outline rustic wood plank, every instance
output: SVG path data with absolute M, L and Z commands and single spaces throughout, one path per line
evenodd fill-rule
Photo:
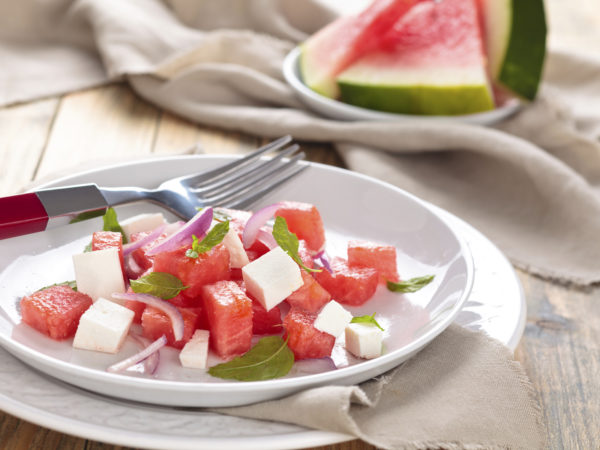
M 85 164 L 95 161 L 112 161 L 147 155 L 151 153 L 156 133 L 156 128 L 160 113 L 157 108 L 142 100 L 125 84 L 115 84 L 70 94 L 63 97 L 42 159 L 35 179 L 63 171 L 67 167 Z
M 54 98 L 0 109 L 0 162 L 0 196 L 14 194 L 33 179 L 40 157 L 43 153 L 52 123 L 59 104 L 59 99 Z

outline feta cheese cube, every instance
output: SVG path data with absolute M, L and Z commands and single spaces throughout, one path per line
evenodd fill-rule
M 194 332 L 194 334 L 191 339 L 184 346 L 179 355 L 180 362 L 183 367 L 203 369 L 207 367 L 207 362 L 209 339 L 209 331 L 199 329 Z
M 262 256 L 246 265 L 242 269 L 242 275 L 248 292 L 261 303 L 264 308 L 268 311 L 281 302 L 297 289 L 303 285 L 303 282 L 299 267 L 293 259 L 279 247 L 276 247 Z
M 381 356 L 382 350 L 383 333 L 379 328 L 374 325 L 365 323 L 349 323 L 345 329 L 345 346 L 348 351 L 358 357 L 369 359 L 375 358 Z
M 165 219 L 162 213 L 150 213 L 146 214 L 141 214 L 125 220 L 120 223 L 122 229 L 129 242 L 132 234 L 144 231 L 149 231 L 153 230 L 159 226 L 165 224 Z
M 99 298 L 81 317 L 74 339 L 73 344 L 75 348 L 111 353 L 115 353 L 119 351 L 127 335 L 135 314 L 132 310 L 103 298 Z
M 101 297 L 110 299 L 113 293 L 124 293 L 126 289 L 121 264 L 119 252 L 117 248 L 110 248 L 79 254 L 72 255 L 73 260 L 75 275 L 78 291 L 82 292 L 90 296 L 94 302 Z
M 225 236 L 222 242 L 228 250 L 230 254 L 230 264 L 231 268 L 241 268 L 248 264 L 249 260 L 245 250 L 241 241 L 238 235 L 234 229 L 230 229 L 228 233 Z
M 337 302 L 332 300 L 324 306 L 317 316 L 314 323 L 315 328 L 321 331 L 329 334 L 337 338 L 337 337 L 343 333 L 345 328 L 351 321 L 353 317 L 352 314 Z

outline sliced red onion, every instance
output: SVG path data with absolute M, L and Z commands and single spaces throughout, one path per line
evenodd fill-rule
M 172 326 L 175 340 L 178 341 L 183 338 L 184 328 L 184 322 L 180 312 L 175 306 L 168 302 L 152 295 L 139 293 L 113 293 L 112 297 L 116 299 L 125 300 L 132 300 L 141 302 L 158 309 L 165 313 L 170 319 Z
M 314 259 L 318 259 L 320 263 L 329 273 L 333 273 L 330 263 L 324 250 L 323 250 L 318 253 L 318 254 L 314 256 Z
M 243 247 L 247 249 L 253 245 L 256 240 L 262 226 L 266 224 L 274 215 L 277 210 L 281 207 L 281 203 L 276 203 L 262 208 L 254 213 L 249 219 L 245 225 L 242 236 Z
M 159 226 L 146 236 L 129 244 L 123 245 L 123 256 L 128 256 L 134 251 L 153 241 L 159 237 L 164 231 L 167 225 L 164 224 Z
M 163 335 L 158 339 L 145 348 L 141 351 L 124 360 L 110 366 L 107 369 L 108 372 L 114 372 L 112 373 L 120 372 L 140 363 L 166 345 L 167 341 L 166 337 Z
M 272 249 L 278 246 L 277 242 L 276 241 L 271 232 L 268 231 L 263 228 L 261 228 L 258 232 L 257 239 L 270 249 Z
M 333 370 L 338 370 L 332 358 L 328 357 L 323 358 L 305 359 L 296 361 L 294 364 L 295 369 L 300 372 L 310 374 L 316 374 L 325 372 Z
M 176 232 L 147 251 L 147 256 L 152 256 L 165 251 L 172 251 L 177 249 L 184 245 L 192 242 L 192 235 L 201 236 L 207 231 L 211 224 L 213 216 L 213 209 L 209 207 L 203 209 L 199 212 L 182 227 Z
M 144 269 L 140 267 L 131 255 L 124 259 L 125 265 L 125 270 L 127 281 L 139 278 L 144 272 Z
M 154 375 L 158 367 L 160 360 L 160 354 L 157 350 L 143 360 L 144 366 L 144 372 L 148 374 Z M 148 346 L 148 342 L 145 339 L 138 335 L 133 333 L 129 334 L 142 350 Z

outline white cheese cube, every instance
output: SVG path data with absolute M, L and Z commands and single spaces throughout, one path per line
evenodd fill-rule
M 94 302 L 101 297 L 110 299 L 113 293 L 124 293 L 126 290 L 119 253 L 117 248 L 110 248 L 79 254 L 72 255 L 73 260 L 75 275 L 78 291 L 82 292 L 90 296 Z
M 337 338 L 337 337 L 343 333 L 345 328 L 351 321 L 353 317 L 352 314 L 337 302 L 332 300 L 323 307 L 315 320 L 314 325 L 315 328 L 321 331 L 329 334 Z
M 230 229 L 223 239 L 223 243 L 228 250 L 230 255 L 230 264 L 231 268 L 241 268 L 248 264 L 249 260 L 245 250 L 241 241 L 237 233 L 232 229 Z
M 278 246 L 259 258 L 242 267 L 242 273 L 246 288 L 249 293 L 261 303 L 264 308 L 268 311 L 281 302 L 297 289 L 303 285 L 303 282 L 299 267 L 293 259 Z
M 349 323 L 345 329 L 345 345 L 346 349 L 357 357 L 369 359 L 375 358 L 381 356 L 382 349 L 383 333 L 379 328 L 374 325 L 365 323 Z
M 162 213 L 149 213 L 147 214 L 141 214 L 130 218 L 120 222 L 121 227 L 128 241 L 130 241 L 132 234 L 144 231 L 149 231 L 153 230 L 159 226 L 165 224 L 165 219 Z
M 119 351 L 128 333 L 129 329 L 134 317 L 134 312 L 131 310 L 104 298 L 99 298 L 81 317 L 75 336 L 73 343 L 74 348 L 111 353 L 115 353 Z
M 209 331 L 199 329 L 194 332 L 194 334 L 191 339 L 184 346 L 179 355 L 180 362 L 183 367 L 202 369 L 207 367 L 207 362 L 209 339 Z

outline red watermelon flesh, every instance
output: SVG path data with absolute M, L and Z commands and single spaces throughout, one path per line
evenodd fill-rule
M 277 305 L 268 311 L 256 300 L 252 298 L 253 322 L 253 334 L 257 335 L 272 334 L 279 334 L 283 331 L 280 308 Z
M 164 232 L 161 235 L 151 242 L 132 252 L 131 255 L 135 261 L 143 270 L 147 270 L 152 267 L 153 263 L 153 258 L 147 255 L 148 250 L 156 245 L 168 236 L 168 233 Z M 139 240 L 147 236 L 153 232 L 151 231 L 144 231 L 140 232 L 131 234 L 131 241 L 134 242 Z
M 252 336 L 253 324 L 252 318 L 253 312 L 252 301 L 235 281 L 220 281 L 213 284 L 207 285 L 202 288 L 202 294 L 203 304 L 210 332 L 210 346 L 221 358 L 227 358 L 244 353 L 250 349 Z
M 353 306 L 358 306 L 363 304 L 373 296 L 377 288 L 379 280 L 379 275 L 378 271 L 372 268 L 354 267 L 349 267 L 347 261 L 341 258 L 335 258 L 330 262 L 332 273 L 330 273 L 326 270 L 319 272 L 315 272 L 314 276 L 321 286 L 329 292 L 335 300 L 342 304 Z
M 396 247 L 364 241 L 349 241 L 347 250 L 348 256 L 348 263 L 349 267 L 366 267 L 376 269 L 379 273 L 381 282 L 385 283 L 387 280 L 397 282 L 400 280 L 397 270 Z
M 293 352 L 296 360 L 311 358 L 320 358 L 330 356 L 335 342 L 335 337 L 329 334 L 316 329 L 313 325 L 317 315 L 298 308 L 291 308 L 283 322 L 285 331 L 284 338 L 288 340 L 287 345 Z
M 315 254 L 319 252 L 324 248 L 325 242 L 325 232 L 321 216 L 317 208 L 311 204 L 299 202 L 286 201 L 281 203 L 281 207 L 276 211 L 275 215 L 285 219 L 290 232 L 295 233 L 299 240 L 304 240 L 310 253 Z
M 178 308 L 182 316 L 184 323 L 184 330 L 183 337 L 180 341 L 175 341 L 172 325 L 171 321 L 166 314 L 154 307 L 147 306 L 144 310 L 141 318 L 141 322 L 143 331 L 143 336 L 153 341 L 159 338 L 164 334 L 167 339 L 167 345 L 175 348 L 180 349 L 190 340 L 197 328 L 198 322 L 198 316 L 196 310 L 191 308 Z
M 119 252 L 119 258 L 121 263 L 121 267 L 124 279 L 126 279 L 123 254 L 122 234 L 118 232 L 103 231 L 93 232 L 92 241 L 92 251 L 101 250 L 112 248 L 117 248 Z
M 334 98 L 338 96 L 338 91 L 335 80 L 337 75 L 366 53 L 376 48 L 382 35 L 419 0 L 376 0 L 373 4 L 357 16 L 345 17 L 337 20 L 324 28 L 307 40 L 302 46 L 301 71 L 305 84 L 317 92 L 328 97 Z
M 206 253 L 200 254 L 198 258 L 189 258 L 185 254 L 189 247 L 183 247 L 174 251 L 168 252 L 161 252 L 154 257 L 154 271 L 159 272 L 167 272 L 179 278 L 184 284 L 189 287 L 182 292 L 183 297 L 193 300 L 200 298 L 202 287 L 205 285 L 211 284 L 221 280 L 226 280 L 230 278 L 229 258 L 229 253 L 224 245 L 219 244 Z
M 301 270 L 301 275 L 304 282 L 303 286 L 302 286 L 285 299 L 293 307 L 301 308 L 309 312 L 317 312 L 327 303 L 331 300 L 331 294 L 327 291 L 314 279 L 312 275 L 308 274 L 305 270 Z
M 34 293 L 21 299 L 21 314 L 23 322 L 52 338 L 58 340 L 66 339 L 74 336 L 82 314 L 92 305 L 92 299 L 88 295 L 75 291 L 68 286 L 53 286 Z
M 310 269 L 314 268 L 314 261 L 311 252 L 308 247 L 307 242 L 301 239 L 299 241 L 299 246 L 298 253 L 304 265 Z
M 145 303 L 132 300 L 127 300 L 124 305 L 127 308 L 133 311 L 134 313 L 133 323 L 140 324 L 142 319 L 142 315 L 145 309 L 146 305 Z

